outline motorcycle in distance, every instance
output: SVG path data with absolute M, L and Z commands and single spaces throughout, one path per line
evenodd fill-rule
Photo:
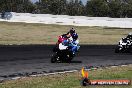
M 51 58 L 51 63 L 70 63 L 71 61 L 75 56 L 75 54 L 73 54 L 72 50 L 71 52 L 71 47 L 69 46 L 64 46 L 61 42 L 60 44 L 55 46 L 53 49 L 53 54 Z M 78 44 L 75 46 L 79 47 L 81 46 L 78 46 Z
M 119 42 L 118 46 L 115 48 L 115 53 L 131 53 L 132 47 L 132 42 L 128 36 L 129 36 L 129 34 L 126 38 L 122 38 Z

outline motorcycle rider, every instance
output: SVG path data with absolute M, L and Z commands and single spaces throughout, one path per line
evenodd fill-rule
M 71 37 L 71 33 L 69 32 L 66 34 L 62 34 L 64 35 L 59 36 L 57 44 L 59 44 L 63 42 L 65 40 Z
M 129 33 L 127 36 L 127 37 L 121 39 L 125 42 L 127 42 L 128 45 L 129 43 L 129 46 L 132 42 L 132 33 Z
M 62 34 L 64 35 L 59 36 L 58 41 L 56 44 L 57 47 L 58 45 L 58 48 L 62 50 L 66 48 L 70 48 L 74 55 L 76 51 L 77 52 L 79 48 L 78 44 L 79 42 L 78 38 L 78 34 L 76 33 L 74 28 L 71 28 L 67 34 Z
M 132 46 L 132 33 L 129 33 L 126 37 L 121 39 L 119 42 L 118 46 L 115 50 L 116 53 L 123 52 L 131 52 Z
M 67 50 L 68 48 L 71 52 L 72 50 L 73 55 L 75 55 L 75 53 L 79 50 L 80 46 L 78 46 L 79 42 L 78 38 L 78 34 L 77 33 L 73 33 L 72 36 L 72 41 L 71 39 L 67 39 L 62 42 L 62 45 L 67 46 Z
M 72 36 L 73 33 L 76 33 L 74 28 L 71 28 L 69 32 L 70 32 Z
M 75 53 L 76 52 L 79 50 L 80 46 L 78 46 L 79 42 L 78 38 L 78 34 L 77 33 L 73 33 L 72 36 L 73 40 L 71 44 L 72 49 L 71 49 L 74 55 Z
M 126 38 L 132 42 L 132 33 L 129 33 L 127 37 Z
M 75 30 L 76 29 L 72 28 L 68 31 L 70 32 L 67 32 L 67 33 L 60 36 L 59 36 L 58 40 L 57 45 L 61 43 L 63 42 L 61 41 L 65 41 L 63 40 L 70 38 L 68 39 L 72 40 L 72 37 L 71 37 L 74 32 L 75 34 Z

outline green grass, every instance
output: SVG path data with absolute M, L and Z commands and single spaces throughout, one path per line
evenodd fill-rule
M 0 22 L 0 44 L 55 44 L 59 35 L 63 34 L 69 31 L 70 28 L 74 26 L 53 25 L 41 24 L 32 24 L 20 23 L 16 23 Z M 123 37 L 124 37 L 130 32 L 132 32 L 132 29 L 124 29 L 112 28 L 94 27 L 74 27 L 79 35 L 80 43 L 83 44 L 117 44 L 119 40 Z
M 72 73 L 60 74 L 47 76 L 37 77 L 29 77 L 17 80 L 8 81 L 1 84 L 0 83 L 0 88 L 83 88 L 80 84 L 81 77 L 81 73 L 79 72 L 76 72 Z M 109 68 L 105 69 L 101 69 L 89 71 L 89 77 L 91 80 L 100 79 L 128 79 L 132 80 L 132 65 L 128 65 L 130 66 L 121 67 Z M 89 86 L 86 88 L 132 88 L 132 85 L 127 85 L 125 86 Z

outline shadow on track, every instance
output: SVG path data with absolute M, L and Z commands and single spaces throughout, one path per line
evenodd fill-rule
M 72 61 L 69 63 L 82 63 L 82 61 Z

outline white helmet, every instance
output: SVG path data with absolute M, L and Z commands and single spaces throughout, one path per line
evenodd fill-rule
M 132 32 L 131 32 L 127 35 L 132 35 Z
M 130 32 L 127 37 L 128 39 L 132 39 L 132 32 Z

